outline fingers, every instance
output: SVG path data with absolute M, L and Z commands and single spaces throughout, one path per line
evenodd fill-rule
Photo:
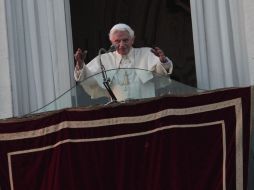
M 155 49 L 158 55 L 160 56 L 164 56 L 164 52 L 160 49 L 161 48 L 155 47 Z
M 82 50 L 81 48 L 78 48 L 74 55 L 74 57 L 76 61 L 76 65 L 77 69 L 81 69 L 85 58 L 87 54 L 87 50 L 83 51 Z
M 155 54 L 157 56 L 159 56 L 156 50 L 155 49 L 151 49 L 151 52 Z
M 160 56 L 164 56 L 164 53 L 160 48 L 156 47 L 150 50 L 157 56 L 160 57 Z
M 165 54 L 164 53 L 159 47 L 154 47 L 156 48 L 151 49 L 151 52 L 155 54 L 157 56 L 158 56 L 161 62 L 164 63 L 167 61 L 166 58 Z
M 78 48 L 74 55 L 75 60 L 78 61 L 79 61 L 84 59 L 84 55 L 85 55 L 87 51 L 82 52 L 82 49 Z
M 77 62 L 81 62 L 82 61 L 83 62 L 86 57 L 87 53 L 87 50 L 82 51 L 82 49 L 78 48 L 74 55 L 74 57 Z

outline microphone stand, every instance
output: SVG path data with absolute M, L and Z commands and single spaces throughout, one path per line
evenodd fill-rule
M 101 57 L 102 52 L 106 53 L 115 51 L 115 46 L 111 46 L 111 47 L 107 52 L 106 50 L 102 48 L 100 49 L 98 54 L 99 56 L 99 61 L 102 73 L 103 80 L 103 84 L 108 92 L 111 98 L 111 102 L 108 103 L 108 104 L 113 102 L 117 102 L 117 99 L 114 94 L 109 84 L 110 80 L 107 76 L 107 75 L 104 65 L 102 64 Z

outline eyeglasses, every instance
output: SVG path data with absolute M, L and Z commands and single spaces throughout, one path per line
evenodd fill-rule
M 112 43 L 115 45 L 120 45 L 121 43 L 124 44 L 128 44 L 131 40 L 131 38 L 124 38 L 126 39 L 120 39 L 122 40 L 118 39 L 117 39 Z

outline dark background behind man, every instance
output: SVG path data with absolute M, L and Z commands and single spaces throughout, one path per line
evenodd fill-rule
M 174 63 L 174 70 L 171 78 L 192 86 L 196 86 L 196 78 L 192 30 L 190 8 L 189 0 L 89 0 L 76 0 L 74 1 L 70 1 L 72 23 L 73 41 L 74 51 L 79 47 L 88 50 L 86 61 L 87 63 L 98 54 L 98 50 L 102 47 L 107 49 L 110 45 L 107 34 L 113 25 L 121 22 L 129 24 L 135 31 L 135 35 L 136 37 L 134 47 L 148 46 L 151 47 L 159 46 Z

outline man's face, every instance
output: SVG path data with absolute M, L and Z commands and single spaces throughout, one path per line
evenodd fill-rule
M 131 38 L 128 32 L 126 31 L 116 31 L 113 35 L 112 34 L 111 43 L 117 47 L 116 49 L 119 54 L 123 55 L 127 55 L 129 52 L 134 42 L 134 38 Z

